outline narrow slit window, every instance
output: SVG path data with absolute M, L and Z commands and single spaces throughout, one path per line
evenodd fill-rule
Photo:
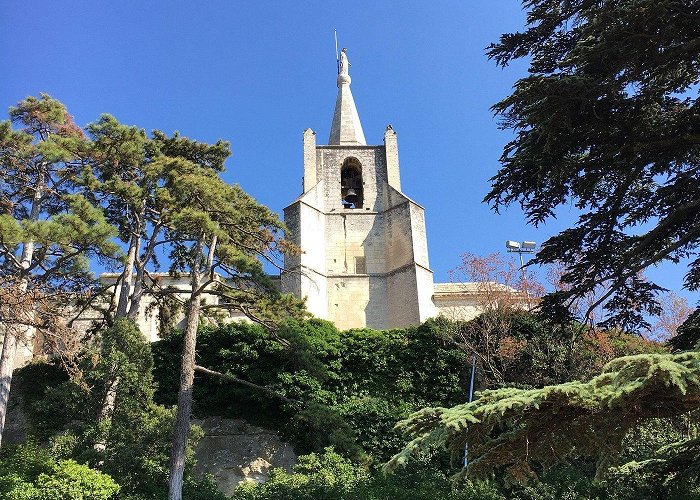
M 359 256 L 355 257 L 355 274 L 366 274 L 366 258 L 363 256 Z

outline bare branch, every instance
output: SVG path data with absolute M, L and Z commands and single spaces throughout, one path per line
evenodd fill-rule
M 243 380 L 231 375 L 208 369 L 198 365 L 195 366 L 195 371 L 216 377 L 264 392 L 287 403 L 296 405 L 301 404 L 301 402 L 293 399 L 288 398 L 277 393 L 273 390 L 267 387 Z

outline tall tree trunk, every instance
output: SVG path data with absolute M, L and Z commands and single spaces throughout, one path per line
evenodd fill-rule
M 131 302 L 127 317 L 136 321 L 140 308 L 141 302 L 144 292 L 145 269 L 155 249 L 162 226 L 162 222 L 155 225 L 155 226 L 146 246 L 143 256 L 136 260 L 136 276 L 134 282 L 134 287 L 131 299 Z
M 130 240 L 126 263 L 122 276 L 122 281 L 117 310 L 115 315 L 115 319 L 127 317 L 135 321 L 138 313 L 143 292 L 142 282 L 144 277 L 144 268 L 153 251 L 157 230 L 154 230 L 153 238 L 149 243 L 144 261 L 140 262 L 138 255 L 142 243 L 141 234 L 144 226 L 145 208 L 143 208 L 136 229 Z M 99 434 L 98 439 L 93 446 L 94 450 L 99 453 L 104 453 L 106 450 L 111 420 L 116 404 L 116 398 L 121 378 L 116 374 L 107 381 L 106 393 L 97 418 Z M 133 269 L 136 264 L 137 271 L 135 280 L 133 280 Z M 132 281 L 134 281 L 133 290 Z M 100 460 L 100 464 L 104 463 Z
M 136 322 L 144 290 L 143 283 L 146 265 L 154 251 L 162 224 L 156 224 L 142 258 L 137 257 L 142 243 L 141 236 L 132 235 L 127 260 L 123 274 L 119 302 L 115 318 L 128 318 Z M 94 450 L 99 453 L 104 453 L 106 450 L 111 420 L 116 404 L 116 399 L 121 377 L 116 375 L 109 378 L 104 399 L 98 417 L 99 430 L 98 439 L 93 446 Z M 144 222 L 140 222 L 136 233 L 141 234 Z M 136 266 L 136 273 L 132 289 L 133 267 Z M 142 221 L 145 214 L 141 212 Z
M 134 287 L 130 306 L 126 317 L 135 321 L 137 320 L 140 310 L 140 306 L 144 291 L 144 285 L 143 281 L 145 277 L 145 271 L 146 261 L 137 261 L 136 266 L 136 273 Z
M 201 238 L 197 244 L 196 261 L 191 268 L 191 294 L 181 362 L 181 374 L 176 417 L 174 427 L 170 466 L 169 489 L 168 500 L 182 500 L 182 491 L 184 475 L 185 455 L 189 430 L 193 396 L 193 389 L 195 366 L 196 338 L 201 306 L 202 290 L 201 288 L 203 273 L 200 269 L 199 259 L 202 254 L 203 242 Z
M 31 327 L 21 325 L 9 325 L 5 332 L 0 361 L 0 446 L 4 430 L 17 348 L 18 339 L 28 337 L 31 333 Z M 21 266 L 20 273 L 21 279 L 17 290 L 20 295 L 27 292 L 29 279 L 27 271 L 31 265 L 35 246 L 33 241 L 26 241 L 23 246 L 20 264 Z M 44 184 L 44 177 L 42 173 L 37 181 L 29 219 L 33 221 L 38 220 Z M 34 313 L 30 310 L 19 312 L 30 317 Z
M 9 325 L 5 330 L 1 359 L 0 357 L 0 445 L 4 429 L 12 378 L 14 367 L 14 361 L 17 349 L 17 338 L 19 334 L 19 327 L 13 325 Z
M 121 283 L 118 304 L 115 318 L 121 318 L 126 317 L 130 298 L 133 278 L 133 268 L 135 263 L 138 250 L 140 246 L 140 237 L 133 233 L 130 239 L 126 263 L 121 278 Z
M 111 419 L 116 403 L 117 392 L 120 382 L 120 377 L 116 375 L 111 377 L 107 380 L 105 397 L 104 397 L 97 420 L 98 424 L 98 440 L 94 443 L 93 448 L 97 453 L 102 454 L 106 451 L 109 432 L 111 425 Z M 102 457 L 97 461 L 100 466 L 104 463 L 104 458 Z

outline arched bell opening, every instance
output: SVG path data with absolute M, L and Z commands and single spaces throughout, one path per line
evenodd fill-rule
M 363 204 L 363 185 L 361 165 L 357 159 L 353 158 L 347 158 L 344 162 L 341 168 L 341 202 L 344 208 L 362 208 Z

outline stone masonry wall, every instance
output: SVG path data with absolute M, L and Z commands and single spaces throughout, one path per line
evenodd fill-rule
M 304 134 L 305 193 L 285 210 L 285 220 L 294 240 L 304 253 L 298 258 L 286 258 L 283 288 L 307 299 L 307 307 L 314 315 L 331 320 L 341 329 L 357 327 L 388 328 L 420 323 L 432 304 L 432 274 L 429 269 L 423 209 L 399 192 L 397 134 L 387 129 L 384 146 L 316 146 L 316 170 L 310 163 L 310 151 L 315 137 L 308 129 Z M 349 209 L 342 205 L 340 175 L 342 165 L 349 157 L 360 163 L 363 185 L 363 207 Z M 419 291 L 419 283 L 427 289 Z

